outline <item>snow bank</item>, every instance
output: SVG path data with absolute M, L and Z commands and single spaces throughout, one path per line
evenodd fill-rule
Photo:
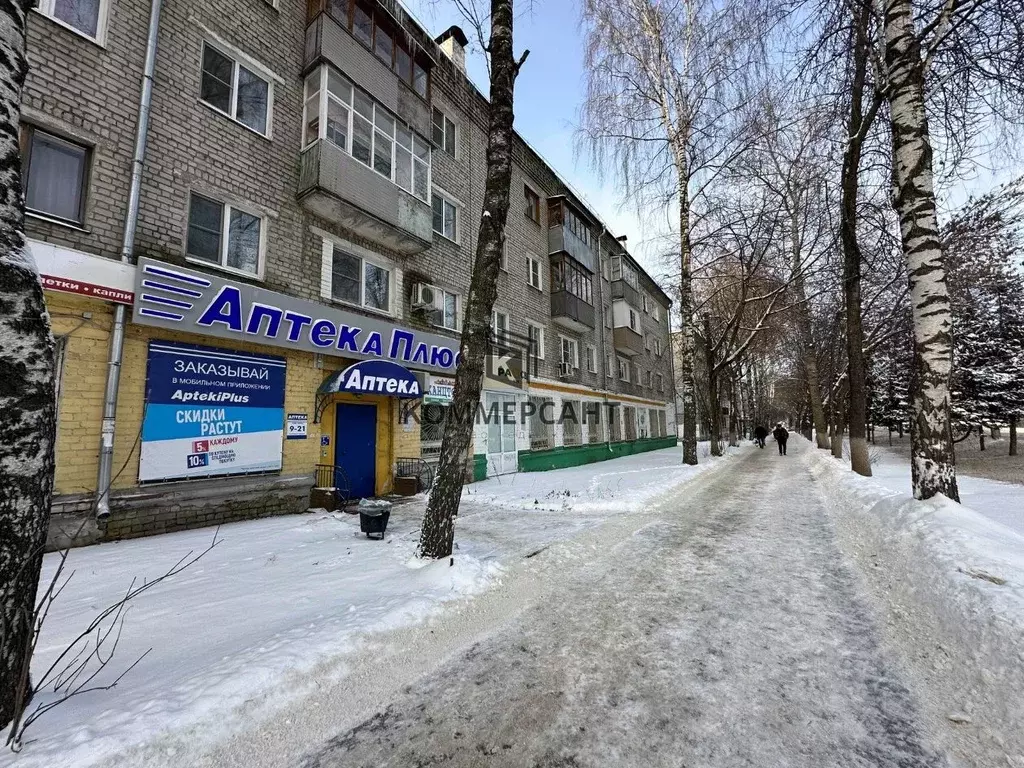
M 1018 744 L 997 745 L 994 755 L 1024 755 L 1024 564 L 1024 536 L 976 510 L 941 497 L 919 502 L 910 496 L 909 476 L 902 492 L 892 491 L 876 479 L 860 477 L 822 452 L 807 448 L 805 460 L 832 502 L 836 528 L 844 549 L 856 560 L 883 615 L 883 626 L 904 661 L 937 695 L 922 704 L 935 718 L 960 719 L 961 713 L 977 732 L 973 748 L 985 750 L 984 730 L 1018 734 Z M 1007 486 L 999 507 L 1024 503 L 1020 486 Z M 989 765 L 981 754 L 975 755 L 976 764 Z M 895 473 L 882 472 L 883 482 Z
M 713 465 L 707 458 L 707 444 L 702 444 L 704 457 L 696 467 L 681 465 L 680 448 L 670 448 L 577 467 L 545 472 L 520 473 L 492 478 L 466 487 L 463 498 L 471 502 L 506 509 L 612 514 L 637 511 L 643 508 L 653 499 Z

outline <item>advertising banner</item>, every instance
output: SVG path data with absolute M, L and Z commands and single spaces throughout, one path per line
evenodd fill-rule
M 450 405 L 454 395 L 455 380 L 454 377 L 444 377 L 427 374 L 427 387 L 423 397 L 423 404 L 428 405 L 434 404 L 446 406 Z
M 140 482 L 280 470 L 282 457 L 286 361 L 280 357 L 163 341 L 150 341 L 148 353 L 146 402 L 143 424 L 139 476 Z

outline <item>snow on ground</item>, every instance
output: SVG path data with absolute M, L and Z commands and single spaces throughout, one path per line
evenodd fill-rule
M 986 732 L 1021 732 L 1021 715 L 1024 711 L 1024 567 L 1024 532 L 1019 523 L 1024 504 L 1024 487 L 960 475 L 963 506 L 941 497 L 919 502 L 911 497 L 909 469 L 902 458 L 885 452 L 873 466 L 873 478 L 860 477 L 825 452 L 817 451 L 809 459 L 814 473 L 833 502 L 834 518 L 844 550 L 856 561 L 867 578 L 894 645 L 902 649 L 903 658 L 919 677 L 928 678 L 936 695 L 924 704 L 940 717 L 965 717 L 970 729 L 963 736 L 979 738 L 961 749 L 966 754 L 984 744 Z M 1018 737 L 1017 752 L 1007 764 L 1024 766 L 1024 745 Z M 971 764 L 996 765 L 989 763 L 977 756 Z
M 1024 537 L 1024 486 L 1016 483 L 1002 482 L 973 476 L 958 470 L 958 483 L 962 504 L 997 523 L 1007 527 Z M 878 459 L 872 466 L 873 478 L 877 483 L 895 492 L 909 494 L 911 486 L 911 476 L 909 458 L 893 450 L 882 447 L 876 454 Z
M 215 740 L 307 693 L 313 683 L 302 673 L 326 662 L 342 660 L 372 633 L 409 625 L 433 614 L 442 602 L 482 592 L 499 578 L 504 564 L 630 511 L 714 465 L 706 461 L 696 468 L 681 466 L 679 449 L 667 449 L 576 468 L 495 478 L 467 487 L 457 528 L 455 568 L 443 562 L 424 565 L 414 558 L 424 498 L 394 507 L 385 541 L 369 541 L 358 531 L 358 517 L 315 511 L 303 515 L 233 524 L 220 528 L 218 545 L 189 569 L 140 596 L 131 605 L 113 664 L 95 683 L 107 682 L 148 649 L 153 649 L 115 689 L 77 696 L 41 718 L 26 734 L 28 742 L 19 756 L 0 752 L 0 766 L 84 766 L 173 732 L 191 730 L 200 738 Z M 46 621 L 33 667 L 37 677 L 97 613 L 118 600 L 133 580 L 157 578 L 187 553 L 205 550 L 214 535 L 211 528 L 72 550 L 67 566 L 74 574 Z M 46 556 L 43 584 L 56 566 L 57 556 Z

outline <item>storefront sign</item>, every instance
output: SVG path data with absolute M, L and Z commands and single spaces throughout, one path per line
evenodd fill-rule
M 238 339 L 347 358 L 390 360 L 424 370 L 453 371 L 456 365 L 457 342 L 444 336 L 400 327 L 383 319 L 365 316 L 210 275 L 140 257 L 136 280 L 136 297 L 132 322 L 221 338 Z
M 295 439 L 307 439 L 308 414 L 304 413 L 288 413 L 286 421 L 286 439 L 292 440 Z
M 423 403 L 426 405 L 439 405 L 448 406 L 452 401 L 454 395 L 455 381 L 454 377 L 444 377 L 431 375 L 427 375 L 426 380 L 426 390 L 423 397 Z
M 323 395 L 333 393 L 374 394 L 400 398 L 419 398 L 423 395 L 420 383 L 412 372 L 401 366 L 387 361 L 365 361 L 351 366 L 332 375 L 318 388 L 318 394 Z
M 109 259 L 40 241 L 28 240 L 28 248 L 39 270 L 42 286 L 48 290 L 85 295 L 117 303 L 132 304 L 134 299 L 133 287 L 135 267 L 113 259 Z
M 145 481 L 201 477 L 281 469 L 286 363 L 282 357 L 237 352 L 216 348 L 152 340 L 149 344 L 145 413 L 143 421 L 139 479 Z

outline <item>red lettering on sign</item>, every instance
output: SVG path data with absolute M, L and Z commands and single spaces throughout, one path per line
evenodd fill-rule
M 41 282 L 44 288 L 52 290 L 102 298 L 116 303 L 129 304 L 134 303 L 134 293 L 124 290 L 47 275 L 41 275 Z

